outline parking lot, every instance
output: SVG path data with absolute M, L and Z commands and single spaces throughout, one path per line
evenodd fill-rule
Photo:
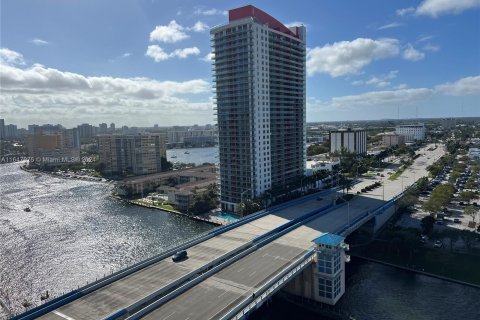
M 476 228 L 472 226 L 472 216 L 468 215 L 464 213 L 466 206 L 471 205 L 478 206 L 478 199 L 471 199 L 469 202 L 462 198 L 462 192 L 469 191 L 478 195 L 478 186 L 480 175 L 478 172 L 474 172 L 467 166 L 460 175 L 456 174 L 452 177 L 452 166 L 446 166 L 441 174 L 430 180 L 427 189 L 421 193 L 416 203 L 407 209 L 406 214 L 403 213 L 395 225 L 405 228 L 412 228 L 421 229 L 421 220 L 426 217 L 432 214 L 424 209 L 424 204 L 429 200 L 431 193 L 438 185 L 445 184 L 453 184 L 455 191 L 453 197 L 443 209 L 435 214 L 435 221 L 432 232 L 435 233 L 440 233 L 449 229 L 461 231 L 462 230 L 474 231 L 480 234 Z M 427 239 L 422 239 L 421 242 L 434 246 L 435 242 Z M 454 247 L 463 247 L 462 240 L 456 242 Z M 471 181 L 469 185 L 471 188 L 473 180 L 473 188 L 469 189 L 465 188 L 469 179 Z M 480 210 L 474 220 L 478 223 L 480 216 Z M 444 239 L 441 243 L 449 242 Z

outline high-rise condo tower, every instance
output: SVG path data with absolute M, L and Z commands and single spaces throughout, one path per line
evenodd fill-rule
M 216 93 L 216 104 L 219 138 L 220 184 L 222 209 L 229 211 L 238 211 L 240 203 L 244 200 L 258 197 L 274 188 L 289 188 L 304 175 L 306 155 L 306 106 L 305 87 L 306 69 L 305 65 L 306 47 L 306 30 L 304 26 L 287 27 L 271 16 L 256 7 L 249 5 L 229 11 L 229 24 L 214 27 L 211 31 L 214 57 L 214 77 Z

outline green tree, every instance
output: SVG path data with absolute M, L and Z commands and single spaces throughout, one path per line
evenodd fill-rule
M 245 200 L 240 203 L 240 212 L 242 216 L 245 216 L 261 210 L 262 209 L 261 204 L 257 201 L 249 199 Z
M 430 197 L 427 202 L 424 203 L 423 208 L 431 213 L 435 213 L 442 210 L 445 206 L 449 203 L 453 196 L 454 190 L 453 186 L 448 184 L 441 184 L 435 188 L 432 192 Z
M 472 205 L 468 205 L 464 210 L 464 214 L 465 214 L 471 217 L 473 222 L 475 222 L 476 217 L 478 212 L 478 208 Z
M 418 191 L 422 192 L 426 190 L 428 186 L 428 178 L 426 177 L 421 177 L 417 182 L 416 187 Z
M 161 157 L 161 165 L 162 171 L 168 171 L 172 170 L 173 166 L 173 163 L 169 161 L 164 157 Z
M 467 202 L 478 197 L 473 191 L 464 191 L 459 194 L 460 199 Z
M 218 207 L 219 203 L 218 194 L 218 188 L 216 184 L 210 184 L 205 191 L 194 194 L 192 202 L 189 207 L 189 213 L 194 214 L 200 214 L 205 213 Z
M 344 194 L 346 189 L 347 193 L 348 195 L 348 191 L 352 188 L 353 184 L 353 180 L 342 176 L 341 180 L 340 181 L 340 185 L 342 189 L 342 190 Z
M 307 147 L 307 156 L 312 156 L 320 154 L 328 153 L 330 150 L 330 142 L 325 142 L 327 143 L 319 144 L 313 144 Z
M 429 234 L 432 230 L 434 225 L 435 219 L 431 216 L 427 216 L 421 219 L 421 224 L 422 232 L 425 234 Z

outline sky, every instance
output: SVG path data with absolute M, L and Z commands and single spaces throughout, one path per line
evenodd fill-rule
M 228 23 L 227 10 L 250 4 L 257 6 L 288 26 L 302 24 L 307 27 L 307 121 L 338 121 L 395 118 L 480 116 L 480 0 L 415 0 L 393 1 L 378 0 L 266 1 L 228 1 L 94 0 L 1 0 L 0 5 L 1 22 L 0 35 L 0 118 L 22 127 L 32 124 L 59 123 L 69 127 L 82 123 L 98 124 L 104 122 L 132 126 L 214 124 L 210 30 L 214 26 Z

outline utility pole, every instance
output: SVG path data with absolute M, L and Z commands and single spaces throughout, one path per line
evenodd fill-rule
M 348 227 L 350 227 L 350 206 L 348 201 L 347 203 L 347 217 Z

